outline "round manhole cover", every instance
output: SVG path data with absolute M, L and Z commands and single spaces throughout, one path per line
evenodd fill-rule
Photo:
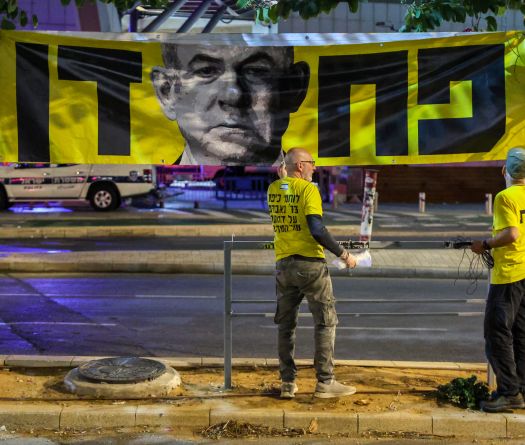
M 134 357 L 118 357 L 114 358 L 109 358 L 94 360 L 79 366 L 78 371 L 81 376 L 86 379 L 97 382 L 114 383 L 120 384 L 129 383 L 136 383 L 155 379 L 165 373 L 167 369 L 163 363 L 153 360 Z

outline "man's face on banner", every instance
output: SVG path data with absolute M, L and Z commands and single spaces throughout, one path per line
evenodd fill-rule
M 288 125 L 290 112 L 295 111 L 298 106 L 290 107 L 289 101 L 281 101 L 283 85 L 288 84 L 285 79 L 291 75 L 293 63 L 293 51 L 285 47 L 244 47 L 168 45 L 175 53 L 174 67 L 154 69 L 152 76 L 163 110 L 170 119 L 176 119 L 197 163 L 214 164 L 274 163 L 279 153 L 282 136 Z

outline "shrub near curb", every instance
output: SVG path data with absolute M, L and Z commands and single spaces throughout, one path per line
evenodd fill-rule
M 477 377 L 474 375 L 468 378 L 456 378 L 446 384 L 438 386 L 437 393 L 437 399 L 442 402 L 446 402 L 467 409 L 479 409 L 480 402 L 489 398 L 489 387 L 483 382 L 477 382 Z

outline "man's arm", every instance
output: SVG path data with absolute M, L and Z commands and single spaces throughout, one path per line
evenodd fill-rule
M 472 242 L 471 249 L 474 253 L 480 254 L 487 250 L 494 248 L 502 247 L 513 243 L 519 238 L 520 234 L 519 228 L 512 226 L 513 227 L 508 227 L 499 232 L 496 236 L 483 240 L 476 240 Z
M 327 249 L 335 255 L 345 261 L 348 267 L 354 268 L 356 264 L 356 260 L 347 250 L 340 246 L 327 229 L 324 224 L 321 215 L 314 215 L 310 214 L 306 215 L 307 223 L 312 237 L 322 246 Z

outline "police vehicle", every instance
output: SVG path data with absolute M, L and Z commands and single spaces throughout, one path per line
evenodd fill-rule
M 95 210 L 104 211 L 114 210 L 119 207 L 123 198 L 134 197 L 156 192 L 156 174 L 154 165 L 131 165 L 123 164 L 107 165 L 85 164 L 13 164 L 9 166 L 0 166 L 0 210 L 4 210 L 16 202 L 75 200 L 88 200 L 90 204 Z

